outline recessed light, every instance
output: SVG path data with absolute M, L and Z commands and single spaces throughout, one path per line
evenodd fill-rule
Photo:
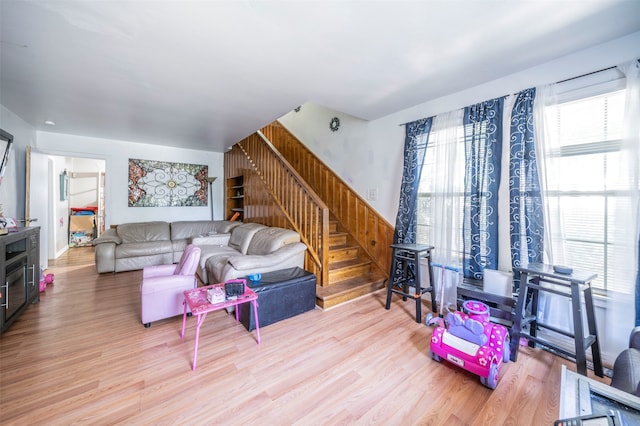
M 51 126 L 55 126 L 55 122 L 50 120 L 47 120 L 43 123 L 46 125 Z

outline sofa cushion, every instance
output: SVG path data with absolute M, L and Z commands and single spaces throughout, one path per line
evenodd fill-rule
M 229 247 L 219 247 L 221 249 L 212 254 L 210 252 L 204 264 L 204 268 L 207 272 L 208 280 L 210 284 L 218 282 L 221 282 L 220 278 L 222 275 L 223 268 L 228 264 L 228 259 L 233 256 L 237 255 L 241 256 L 238 251 Z
M 229 243 L 229 247 L 233 248 L 243 254 L 247 254 L 247 250 L 252 238 L 258 231 L 267 227 L 264 225 L 256 223 L 244 223 L 232 229 L 230 238 Z
M 298 243 L 288 244 L 271 253 L 260 255 L 232 255 L 226 261 L 237 270 L 242 271 L 266 268 L 282 264 L 288 259 L 306 251 L 306 247 L 303 243 L 297 242 Z
M 122 243 L 122 239 L 117 233 L 116 229 L 106 229 L 101 236 L 91 241 L 94 246 L 98 244 L 112 242 L 110 243 L 120 244 Z
M 141 223 L 130 223 L 119 225 L 117 229 L 118 234 L 124 244 L 155 241 L 170 241 L 170 226 L 168 222 L 143 222 Z
M 271 227 L 259 230 L 252 238 L 247 249 L 246 253 L 250 255 L 263 255 L 271 253 L 288 244 L 300 242 L 300 237 L 297 232 L 287 229 L 275 227 Z
M 171 241 L 187 239 L 196 236 L 208 235 L 208 234 L 217 232 L 215 226 L 215 221 L 177 221 L 171 223 L 170 228 Z
M 232 229 L 242 224 L 242 222 L 225 220 L 220 220 L 222 221 L 216 221 L 216 232 L 220 234 L 230 233 Z
M 172 245 L 170 241 L 151 241 L 149 242 L 143 242 L 123 244 L 116 246 L 115 255 L 116 259 L 130 258 L 144 256 L 149 256 L 163 254 L 172 254 Z
M 227 246 L 201 245 L 200 248 L 201 248 L 200 267 L 204 270 L 207 264 L 207 261 L 212 257 L 222 257 L 226 260 L 229 256 L 240 254 L 237 250 Z
M 202 221 L 177 221 L 171 223 L 171 240 L 173 241 L 195 237 L 211 235 L 212 234 L 229 233 L 231 229 L 241 224 L 241 222 L 221 221 L 213 221 L 206 220 Z
M 226 264 L 222 265 L 222 269 L 214 271 L 218 275 L 208 274 L 210 279 L 212 277 L 219 282 L 223 282 L 235 278 L 258 273 L 262 274 L 268 272 L 284 269 L 291 267 L 303 267 L 306 248 L 306 244 L 298 243 L 288 244 L 272 253 L 266 255 L 256 256 L 230 256 L 227 260 Z M 239 257 L 248 257 L 250 261 L 253 258 L 260 258 L 259 263 L 262 266 L 256 266 L 257 263 L 246 262 Z M 235 265 L 239 265 L 242 269 L 238 269 Z
M 168 264 L 172 264 L 172 253 L 163 253 L 159 254 L 145 255 L 130 257 L 115 258 L 114 272 L 130 271 L 135 270 L 140 270 L 148 266 Z
M 171 223 L 171 237 L 174 254 L 174 262 L 177 262 L 185 248 L 190 243 L 198 245 L 213 244 L 222 244 L 227 245 L 231 229 L 241 224 L 241 222 L 229 221 L 224 220 L 212 221 L 207 220 L 205 221 L 180 221 Z M 213 239 L 216 242 L 208 242 Z M 225 237 L 219 238 L 221 236 Z
M 215 235 L 202 236 L 194 237 L 189 239 L 190 243 L 199 246 L 212 246 L 217 247 L 224 246 L 228 246 L 229 241 L 230 237 L 230 234 L 213 234 Z

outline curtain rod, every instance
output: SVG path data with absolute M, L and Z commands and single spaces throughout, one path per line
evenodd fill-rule
M 613 69 L 614 69 L 618 66 L 612 66 L 610 67 L 609 67 L 598 70 L 580 75 L 569 78 L 555 82 L 554 84 L 558 84 L 570 81 L 576 79 L 584 77 L 595 74 Z M 412 121 L 401 123 L 397 126 L 403 126 L 417 120 L 412 120 Z M 640 59 L 637 60 L 640 61 Z
M 558 84 L 562 83 L 576 79 L 588 76 L 616 68 L 616 66 L 612 66 L 610 67 L 609 67 L 598 70 L 569 78 L 559 81 L 553 84 Z

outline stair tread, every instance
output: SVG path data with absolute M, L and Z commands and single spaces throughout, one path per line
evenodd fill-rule
M 356 257 L 358 258 L 343 260 L 339 261 L 330 263 L 329 267 L 329 271 L 333 271 L 345 268 L 349 268 L 362 266 L 367 265 L 372 263 L 371 259 L 364 257 Z
M 382 279 L 387 279 L 387 277 L 381 273 L 377 272 L 370 272 L 354 277 L 348 278 L 338 281 L 327 287 L 323 287 L 323 289 L 329 289 L 332 293 L 337 289 L 344 288 L 348 288 L 363 285 L 368 283 L 372 281 L 376 281 Z
M 316 295 L 318 306 L 324 309 L 336 306 L 349 300 L 369 294 L 373 292 L 384 288 L 387 277 L 384 274 L 376 272 L 371 272 L 357 277 L 346 279 L 328 287 L 316 286 Z
M 329 252 L 334 251 L 338 251 L 354 249 L 359 249 L 359 246 L 346 243 L 348 244 L 330 245 L 329 248 Z

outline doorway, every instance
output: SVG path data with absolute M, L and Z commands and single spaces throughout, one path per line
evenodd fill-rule
M 68 157 L 42 153 L 27 146 L 25 213 L 25 226 L 40 226 L 40 264 L 43 269 L 47 268 L 49 259 L 55 259 L 70 249 L 70 217 L 74 207 L 91 207 L 95 215 L 95 229 L 92 229 L 92 239 L 100 235 L 104 229 L 106 205 L 105 188 L 105 177 L 106 161 L 102 159 L 78 157 Z
M 50 207 L 51 214 L 50 251 L 50 257 L 57 258 L 68 250 L 72 250 L 77 247 L 87 246 L 91 245 L 91 240 L 101 235 L 104 231 L 106 205 L 105 204 L 105 173 L 106 161 L 101 159 L 76 157 L 65 157 L 49 155 L 52 187 L 49 193 L 53 195 Z

